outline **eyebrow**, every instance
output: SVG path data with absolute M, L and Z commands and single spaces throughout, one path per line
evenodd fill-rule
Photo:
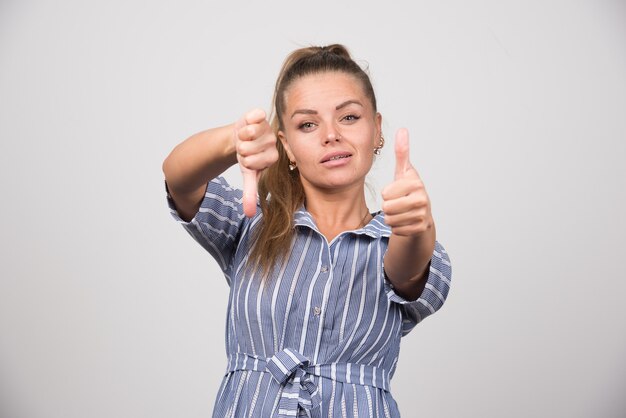
M 337 106 L 336 105 L 336 110 L 339 110 L 351 104 L 356 104 L 362 107 L 363 107 L 363 105 L 360 101 L 356 100 L 348 100 L 344 102 Z
M 308 109 L 296 109 L 291 116 L 292 119 L 296 114 L 301 114 L 314 115 L 318 113 L 316 110 Z M 348 100 L 336 106 L 336 110 L 339 110 L 351 104 L 356 104 L 362 107 L 363 107 L 363 105 L 360 101 L 356 100 Z

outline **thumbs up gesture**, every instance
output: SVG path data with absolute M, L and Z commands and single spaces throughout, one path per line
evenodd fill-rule
M 396 164 L 394 181 L 382 190 L 383 203 L 382 208 L 385 214 L 385 221 L 392 229 L 393 234 L 401 236 L 413 236 L 420 235 L 432 227 L 434 223 L 432 217 L 430 200 L 427 194 L 423 183 L 418 173 L 409 160 L 409 140 L 408 131 L 404 128 L 397 131 L 395 139 L 395 152 Z
M 257 183 L 262 170 L 266 168 L 278 160 L 278 152 L 276 148 L 276 138 L 266 118 L 265 112 L 260 109 L 254 109 L 246 114 L 234 124 L 234 133 L 233 140 L 239 165 L 242 173 L 243 181 L 243 208 L 246 216 L 251 217 L 256 214 L 257 206 Z

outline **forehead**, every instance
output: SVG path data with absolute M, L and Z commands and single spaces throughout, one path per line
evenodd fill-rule
M 365 93 L 361 81 L 353 75 L 342 72 L 321 72 L 300 77 L 294 81 L 285 92 L 285 110 L 293 108 L 307 107 L 312 109 L 326 105 L 333 106 L 347 100 L 358 100 L 366 106 L 371 104 Z

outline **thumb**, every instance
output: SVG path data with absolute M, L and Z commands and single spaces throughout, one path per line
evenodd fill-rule
M 257 171 L 249 169 L 240 164 L 239 165 L 242 174 L 243 184 L 243 197 L 242 202 L 245 215 L 252 218 L 256 213 L 257 207 Z M 246 125 L 246 117 L 244 116 L 235 123 L 234 130 L 235 140 L 238 141 L 238 131 Z
M 409 154 L 409 137 L 407 128 L 402 128 L 397 131 L 395 139 L 395 152 L 396 160 L 395 175 L 395 179 L 397 179 L 403 175 L 410 167 Z
M 257 208 L 257 171 L 241 167 L 242 174 L 243 180 L 243 206 L 244 212 L 247 217 L 252 217 L 256 214 Z

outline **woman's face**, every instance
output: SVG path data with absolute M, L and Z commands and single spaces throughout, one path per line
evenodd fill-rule
M 303 77 L 295 81 L 285 92 L 285 104 L 282 119 L 284 129 L 277 133 L 291 161 L 296 162 L 305 190 L 310 187 L 330 192 L 343 190 L 355 186 L 363 187 L 366 175 L 372 166 L 375 147 L 379 145 L 381 133 L 381 116 L 374 111 L 370 99 L 366 96 L 360 83 L 354 76 L 340 72 L 324 72 Z

